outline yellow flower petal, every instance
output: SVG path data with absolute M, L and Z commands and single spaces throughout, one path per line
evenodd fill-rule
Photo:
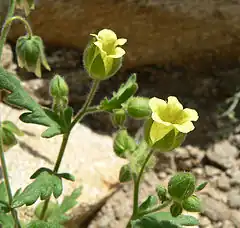
M 118 47 L 115 48 L 115 53 L 110 55 L 108 55 L 108 57 L 113 58 L 121 58 L 125 53 L 125 52 L 122 48 Z
M 105 42 L 110 43 L 115 43 L 117 39 L 117 36 L 116 35 L 112 30 L 108 29 L 105 29 L 101 30 L 98 34 L 98 38 L 102 40 L 103 40 L 104 44 Z
M 181 110 L 183 110 L 183 106 L 182 105 L 178 100 L 177 98 L 173 96 L 169 96 L 168 99 L 168 107 L 171 111 L 172 112 L 176 113 L 177 112 Z
M 193 109 L 185 108 L 183 111 L 185 119 L 186 117 L 188 121 L 197 121 L 199 117 L 197 112 Z
M 101 52 L 106 52 L 103 50 L 103 46 L 101 42 L 99 41 L 94 42 L 94 44 L 99 48 Z
M 174 124 L 173 126 L 179 131 L 183 133 L 188 133 L 193 130 L 194 130 L 195 127 L 194 126 L 192 123 L 193 122 L 187 121 L 189 122 L 186 122 L 182 124 Z
M 149 100 L 149 105 L 153 113 L 156 112 L 156 113 L 160 112 L 158 113 L 164 112 L 165 108 L 166 110 L 167 104 L 164 100 L 154 97 Z
M 165 125 L 154 122 L 153 123 L 150 130 L 150 138 L 152 142 L 153 143 L 154 143 L 161 139 L 173 129 L 173 125 L 167 126 L 165 126 Z
M 169 126 L 173 124 L 162 120 L 157 113 L 152 113 L 152 119 L 156 122 L 160 124 L 162 124 L 166 126 Z
M 119 38 L 121 39 L 117 39 L 116 43 L 115 41 L 115 46 L 120 46 L 124 45 L 127 41 L 127 39 L 123 38 Z

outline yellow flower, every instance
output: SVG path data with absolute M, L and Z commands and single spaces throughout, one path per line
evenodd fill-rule
M 192 121 L 198 121 L 198 113 L 193 109 L 185 108 L 184 110 L 182 105 L 175 96 L 169 96 L 167 102 L 161 99 L 155 97 L 150 99 L 149 104 L 152 111 L 152 120 L 153 122 L 149 130 L 149 135 L 150 139 L 153 144 L 160 140 L 170 132 L 170 131 L 175 130 L 176 133 L 179 132 L 186 134 L 195 129 Z
M 117 39 L 117 36 L 112 30 L 108 29 L 103 29 L 97 34 L 99 35 L 93 34 L 89 34 L 96 38 L 96 40 L 94 43 L 100 50 L 101 54 L 103 58 L 121 58 L 125 53 L 124 49 L 118 46 L 120 46 L 124 45 L 127 41 L 128 40 L 123 38 Z
M 105 80 L 115 75 L 122 65 L 122 60 L 125 53 L 124 49 L 119 46 L 126 44 L 127 40 L 123 38 L 118 39 L 116 34 L 112 30 L 106 29 L 102 29 L 104 30 L 99 31 L 97 35 L 95 34 L 89 34 L 94 37 L 85 49 L 83 59 L 85 68 L 89 74 L 93 79 L 101 80 Z

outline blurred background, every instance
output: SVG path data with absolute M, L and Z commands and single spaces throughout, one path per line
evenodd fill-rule
M 202 198 L 205 204 L 205 211 L 200 215 L 201 227 L 206 228 L 240 228 L 240 155 L 239 151 L 240 143 L 239 125 L 240 109 L 238 103 L 240 96 L 240 0 L 141 0 L 37 0 L 35 10 L 27 17 L 35 35 L 41 36 L 45 43 L 47 58 L 53 71 L 43 73 L 42 79 L 38 79 L 34 75 L 16 67 L 16 59 L 14 54 L 15 42 L 20 35 L 24 35 L 24 29 L 20 23 L 13 24 L 3 58 L 4 67 L 12 72 L 16 72 L 18 76 L 23 82 L 25 89 L 43 105 L 51 107 L 51 99 L 48 94 L 48 84 L 54 73 L 64 76 L 70 87 L 70 103 L 76 112 L 85 100 L 91 82 L 83 69 L 82 58 L 83 51 L 89 39 L 89 34 L 94 33 L 103 28 L 113 29 L 120 38 L 127 38 L 126 51 L 123 67 L 120 72 L 109 80 L 102 83 L 94 101 L 97 104 L 103 97 L 111 95 L 128 78 L 131 73 L 136 73 L 139 86 L 138 96 L 155 97 L 166 99 L 169 95 L 177 96 L 184 105 L 195 109 L 199 112 L 200 119 L 196 124 L 196 130 L 188 136 L 184 146 L 173 153 L 157 155 L 159 160 L 154 171 L 146 175 L 142 192 L 143 196 L 154 190 L 156 183 L 165 180 L 176 170 L 191 170 L 199 180 L 209 180 L 208 189 L 202 193 Z M 124 226 L 131 212 L 131 185 L 124 185 L 113 196 L 101 203 L 93 213 L 81 222 L 82 227 L 94 227 L 119 228 Z M 112 136 L 114 130 L 107 114 L 97 114 L 84 119 L 83 124 L 102 135 Z M 128 124 L 131 133 L 135 134 L 141 127 L 143 123 L 130 120 Z M 2 22 L 8 6 L 8 0 L 0 0 L 0 16 Z M 21 15 L 22 11 L 16 11 Z

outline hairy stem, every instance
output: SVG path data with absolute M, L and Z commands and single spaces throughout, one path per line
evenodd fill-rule
M 95 107 L 91 109 L 90 107 L 88 110 L 88 108 L 92 101 L 99 85 L 99 81 L 95 80 L 92 86 L 88 96 L 82 108 L 75 117 L 72 123 L 68 132 L 63 135 L 62 143 L 60 148 L 59 153 L 53 170 L 56 174 L 57 173 L 61 164 L 64 154 L 67 144 L 70 133 L 73 127 L 80 121 L 81 121 L 85 114 L 90 113 L 96 111 L 98 111 L 99 110 Z M 43 221 L 47 210 L 50 199 L 50 198 L 45 201 L 43 208 L 41 212 L 40 219 Z
M 11 206 L 12 204 L 13 198 L 10 184 L 9 180 L 7 167 L 4 154 L 3 148 L 2 133 L 2 128 L 0 124 L 0 157 L 2 169 L 3 172 L 4 182 L 7 192 L 9 205 Z M 11 213 L 15 223 L 15 228 L 21 228 L 21 226 L 18 219 L 17 213 L 14 208 L 13 210 L 11 207 Z
M 137 178 L 135 178 L 134 183 L 134 193 L 133 206 L 133 210 L 132 219 L 134 219 L 137 215 L 138 217 L 138 206 L 139 196 L 139 192 L 140 182 L 145 168 L 148 162 L 154 151 L 155 150 L 151 150 L 148 154 L 144 162 L 143 166 L 142 166 Z
M 1 31 L 0 44 L 0 59 L 1 61 L 2 51 L 3 53 L 3 48 L 7 38 L 8 32 L 9 34 L 10 26 L 5 26 L 8 19 L 14 16 L 16 3 L 16 0 L 11 0 L 10 4 L 9 5 L 9 9 L 6 17 L 5 22 L 3 26 Z M 1 66 L 1 62 L 0 60 L 0 64 Z

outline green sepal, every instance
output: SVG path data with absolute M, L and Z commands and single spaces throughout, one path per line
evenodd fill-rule
M 208 183 L 209 182 L 204 182 L 200 184 L 196 187 L 195 192 L 196 192 L 200 191 L 204 189 Z
M 202 206 L 201 201 L 197 196 L 193 195 L 183 201 L 182 204 L 183 208 L 187 211 L 192 212 L 202 212 Z
M 121 85 L 118 91 L 113 93 L 113 97 L 110 99 L 105 98 L 105 99 L 101 101 L 100 105 L 100 109 L 111 112 L 115 109 L 120 109 L 122 108 L 122 104 L 124 103 L 131 97 L 135 94 L 138 88 L 138 85 L 136 81 L 136 74 L 132 74 L 127 81 L 127 82 Z
M 196 185 L 196 180 L 193 174 L 192 174 L 188 172 L 180 172 L 176 174 L 170 179 L 170 180 L 168 184 L 168 191 L 174 201 L 181 203 L 181 202 L 189 197 L 194 193 Z
M 149 195 L 151 196 L 148 196 L 146 200 L 139 206 L 139 208 L 138 212 L 141 213 L 152 208 L 158 204 L 158 197 L 154 195 Z
M 52 119 L 48 113 L 40 105 L 35 102 L 29 94 L 25 91 L 21 85 L 20 81 L 18 80 L 14 74 L 8 72 L 1 67 L 0 68 L 0 90 L 5 90 L 9 92 L 5 100 L 8 103 L 14 106 L 29 110 L 29 112 L 27 112 L 23 113 L 20 117 L 21 120 L 26 123 L 30 123 L 42 125 L 48 127 L 48 129 L 43 132 L 42 137 L 50 138 L 56 135 L 62 134 L 62 129 L 61 125 L 56 119 Z
M 128 182 L 132 180 L 131 166 L 130 168 L 129 164 L 126 164 L 122 166 L 120 170 L 119 177 L 119 181 L 122 183 Z

